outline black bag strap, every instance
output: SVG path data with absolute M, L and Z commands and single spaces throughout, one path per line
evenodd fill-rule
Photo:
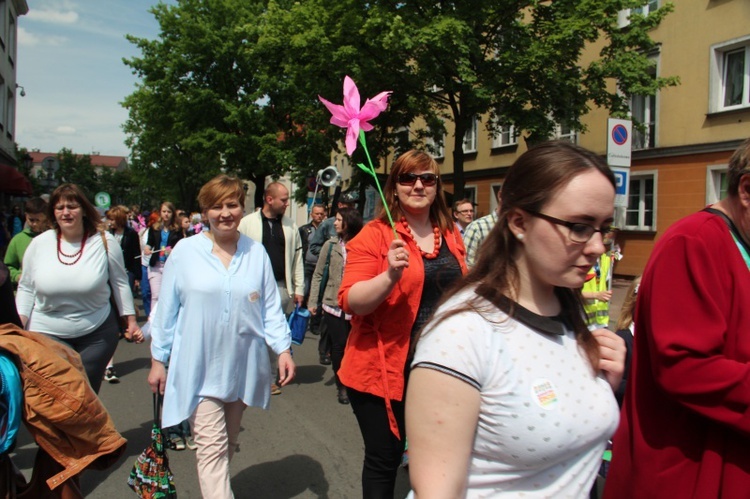
M 726 214 L 721 211 L 710 207 L 706 207 L 703 211 L 716 215 L 723 219 L 727 225 L 729 229 L 733 234 L 735 239 L 742 245 L 746 252 L 750 253 L 750 245 L 744 240 L 736 226 L 730 218 Z
M 161 411 L 163 403 L 163 395 L 160 393 L 153 393 L 154 423 L 161 429 Z

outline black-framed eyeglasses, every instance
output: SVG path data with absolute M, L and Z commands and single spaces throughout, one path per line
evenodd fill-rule
M 419 174 L 411 173 L 404 173 L 398 175 L 397 179 L 397 183 L 402 185 L 406 185 L 411 186 L 415 184 L 417 180 L 420 180 L 423 186 L 434 186 L 437 182 L 438 178 L 436 174 L 430 173 Z
M 524 210 L 529 214 L 557 225 L 566 226 L 569 230 L 569 239 L 576 243 L 587 243 L 593 236 L 597 232 L 601 233 L 604 244 L 610 244 L 614 239 L 615 232 L 613 227 L 609 226 L 605 226 L 598 229 L 591 225 L 585 223 L 565 221 L 545 214 L 528 210 Z

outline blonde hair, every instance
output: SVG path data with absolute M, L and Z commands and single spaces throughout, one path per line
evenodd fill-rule
M 615 330 L 617 331 L 625 329 L 628 329 L 633 322 L 638 289 L 641 281 L 641 276 L 637 276 L 633 280 L 628 288 L 616 325 Z
M 206 183 L 200 190 L 198 196 L 198 202 L 202 212 L 206 211 L 212 206 L 226 199 L 237 200 L 244 210 L 245 198 L 245 194 L 244 185 L 239 178 L 223 174 L 215 177 Z

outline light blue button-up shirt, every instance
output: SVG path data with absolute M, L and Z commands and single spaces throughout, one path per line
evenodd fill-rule
M 169 364 L 162 417 L 162 427 L 176 425 L 190 416 L 204 397 L 230 402 L 241 400 L 248 406 L 268 407 L 270 396 L 270 363 L 266 345 L 278 353 L 290 348 L 291 337 L 269 259 L 262 245 L 241 234 L 228 270 L 212 252 L 213 243 L 204 233 L 181 241 L 173 250 L 165 266 L 158 306 L 153 322 L 151 352 L 153 359 Z

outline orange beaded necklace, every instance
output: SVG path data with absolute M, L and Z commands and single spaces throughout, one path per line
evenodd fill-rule
M 434 244 L 434 248 L 432 252 L 428 253 L 419 248 L 420 252 L 424 258 L 429 260 L 436 259 L 439 253 L 441 245 L 441 236 L 439 227 L 435 224 L 433 224 Z M 405 217 L 401 217 L 400 221 L 413 240 L 414 236 L 408 223 Z

